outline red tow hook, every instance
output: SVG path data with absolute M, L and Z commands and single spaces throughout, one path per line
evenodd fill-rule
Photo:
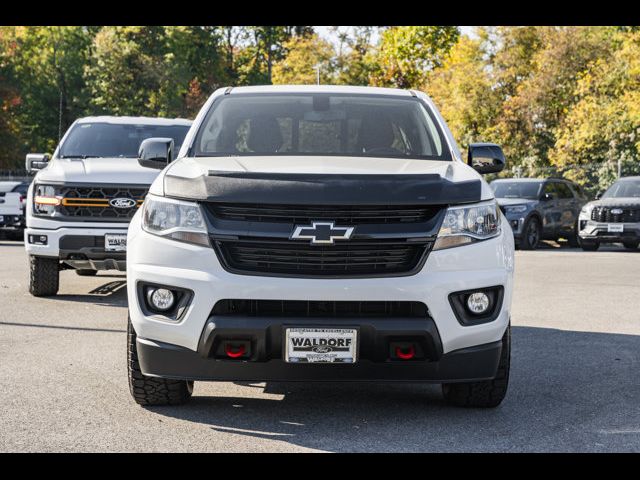
M 400 346 L 396 347 L 395 353 L 397 357 L 403 360 L 408 360 L 412 359 L 415 355 L 415 350 L 414 345 L 410 345 L 406 351 L 404 351 Z
M 228 357 L 233 358 L 237 358 L 241 357 L 245 354 L 246 350 L 245 346 L 243 345 L 239 345 L 236 349 L 231 343 L 227 343 L 225 346 L 225 352 Z

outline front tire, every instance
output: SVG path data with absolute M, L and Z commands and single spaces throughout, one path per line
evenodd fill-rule
M 510 324 L 502 337 L 502 349 L 496 377 L 494 379 L 486 381 L 442 384 L 442 390 L 445 400 L 450 404 L 461 407 L 490 408 L 497 407 L 505 398 L 508 386 L 510 365 Z
M 40 257 L 31 255 L 29 258 L 30 265 L 29 286 L 29 291 L 32 295 L 37 297 L 48 296 L 52 296 L 56 295 L 59 289 L 59 262 L 57 258 L 52 258 Z
M 580 247 L 585 251 L 596 251 L 600 248 L 600 243 L 596 241 L 590 241 L 580 240 Z
M 627 249 L 632 250 L 636 250 L 640 244 L 640 242 L 636 241 L 629 241 L 627 242 L 623 242 L 624 247 Z
M 80 276 L 94 276 L 98 274 L 97 270 L 87 269 L 76 269 L 76 274 Z
M 526 222 L 523 227 L 522 236 L 519 244 L 521 250 L 535 250 L 538 246 L 539 243 L 542 236 L 542 227 L 537 217 L 530 217 Z
M 127 355 L 128 365 L 128 377 L 130 392 L 135 401 L 140 405 L 145 406 L 177 405 L 186 404 L 192 396 L 194 381 L 166 379 L 146 376 L 142 372 L 139 364 L 136 343 L 136 334 L 129 317 L 128 322 L 127 336 L 128 344 Z

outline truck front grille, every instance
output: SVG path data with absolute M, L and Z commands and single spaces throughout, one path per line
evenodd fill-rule
M 634 207 L 594 207 L 591 214 L 591 220 L 598 222 L 609 223 L 623 223 L 640 222 L 640 208 Z M 620 210 L 622 213 L 612 213 L 612 210 Z
M 332 317 L 336 318 L 371 317 L 403 317 L 426 318 L 430 315 L 427 307 L 423 302 L 405 301 L 308 301 L 286 300 L 261 300 L 226 299 L 217 301 L 212 311 L 212 315 L 233 315 L 259 317 L 268 317 L 272 316 L 283 317 Z
M 421 267 L 432 246 L 432 241 L 410 242 L 406 240 L 373 240 L 351 241 L 328 246 L 320 246 L 287 240 L 253 239 L 247 240 L 214 240 L 214 244 L 223 264 L 229 271 L 279 275 L 333 277 L 383 276 L 388 275 L 409 274 Z
M 61 204 L 58 208 L 60 215 L 71 218 L 80 219 L 119 221 L 129 221 L 142 203 L 148 191 L 148 186 L 123 187 L 119 186 L 108 187 L 88 186 L 66 186 L 61 188 L 59 195 L 63 197 Z M 135 206 L 128 208 L 117 208 L 111 205 L 110 201 L 117 198 L 123 198 L 135 201 Z
M 207 206 L 215 217 L 224 219 L 257 222 L 298 223 L 308 223 L 313 220 L 331 220 L 340 224 L 372 224 L 411 223 L 424 222 L 433 217 L 441 209 L 437 207 L 424 206 L 368 205 L 359 206 L 303 205 L 272 205 L 211 203 Z

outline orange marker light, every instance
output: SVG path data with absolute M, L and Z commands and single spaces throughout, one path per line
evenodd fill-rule
M 61 199 L 57 197 L 43 196 L 35 196 L 34 201 L 36 204 L 41 205 L 49 205 L 56 206 L 60 205 L 61 201 Z

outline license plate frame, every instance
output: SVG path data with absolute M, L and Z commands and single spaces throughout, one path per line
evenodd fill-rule
M 104 244 L 106 252 L 126 252 L 127 246 L 127 234 L 116 233 L 112 234 L 104 234 Z
M 607 232 L 610 233 L 623 233 L 624 231 L 624 224 L 620 223 L 616 223 L 618 224 L 607 224 Z
M 360 329 L 352 326 L 296 326 L 292 325 L 284 328 L 283 342 L 284 358 L 285 363 L 332 365 L 345 365 L 358 363 Z M 293 340 L 294 338 L 302 340 L 305 345 L 295 346 Z M 345 340 L 345 345 L 340 345 L 339 339 Z M 320 339 L 326 339 L 326 344 L 322 345 Z M 310 340 L 311 345 L 307 344 L 303 340 Z M 332 338 L 337 342 L 331 342 Z M 313 339 L 318 340 L 313 343 Z M 346 340 L 350 340 L 347 345 Z

